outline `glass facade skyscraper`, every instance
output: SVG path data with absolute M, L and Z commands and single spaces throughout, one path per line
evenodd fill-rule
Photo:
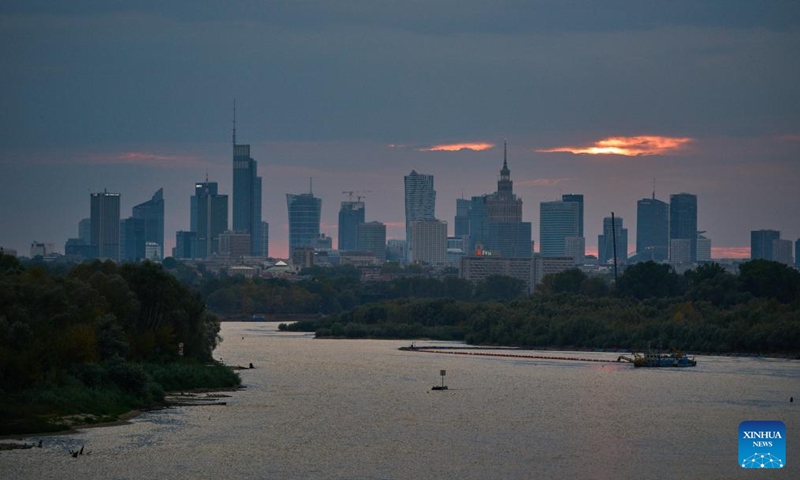
M 775 230 L 759 230 L 755 231 L 751 231 L 751 259 L 757 259 L 774 260 L 773 253 L 773 242 L 780 239 L 780 232 Z
M 205 258 L 218 251 L 219 245 L 219 235 L 228 229 L 228 195 L 218 195 L 218 187 L 216 182 L 209 182 L 195 183 L 195 194 L 192 205 L 196 207 L 196 241 L 195 254 L 197 258 Z
M 234 136 L 233 155 L 233 215 L 232 230 L 251 234 L 251 255 L 260 256 L 264 254 L 262 242 L 261 227 L 262 178 L 257 175 L 257 162 L 250 155 L 250 145 L 236 145 Z
M 565 256 L 566 238 L 571 237 L 580 237 L 580 214 L 582 204 L 575 202 L 553 201 L 540 203 L 540 254 L 544 257 L 556 257 Z
M 356 250 L 358 241 L 358 227 L 365 222 L 365 204 L 361 201 L 343 201 L 340 208 L 338 220 L 338 240 L 337 249 L 343 251 Z
M 619 217 L 615 217 L 612 223 L 612 217 L 605 217 L 603 220 L 603 234 L 598 235 L 598 264 L 603 265 L 613 263 L 615 252 L 614 244 L 616 243 L 616 255 L 617 263 L 624 263 L 627 261 L 628 239 L 628 230 L 623 227 L 623 218 Z
M 651 260 L 657 262 L 665 261 L 668 257 L 669 245 L 669 205 L 665 202 L 653 198 L 640 199 L 637 203 L 636 246 L 637 258 L 641 261 Z
M 309 192 L 304 194 L 286 194 L 287 202 L 289 225 L 289 250 L 290 258 L 294 249 L 302 247 L 312 247 L 315 239 L 319 236 L 320 231 L 321 199 L 314 197 L 313 193 Z
M 434 189 L 434 175 L 420 174 L 413 170 L 410 174 L 404 177 L 405 197 L 406 241 L 407 252 L 406 257 L 407 261 L 411 261 L 413 255 L 411 251 L 413 247 L 411 240 L 411 223 L 417 221 L 431 221 L 435 220 L 435 207 L 436 193 Z
M 456 199 L 456 214 L 454 224 L 454 237 L 461 237 L 469 235 L 469 213 L 471 201 L 468 199 L 459 198 L 461 199 Z
M 91 227 L 91 244 L 95 246 L 98 258 L 109 259 L 119 262 L 120 258 L 120 194 L 105 192 L 91 193 L 91 213 L 90 217 Z
M 156 243 L 163 248 L 164 242 L 164 208 L 163 189 L 159 189 L 154 194 L 150 200 L 133 207 L 132 212 L 132 218 L 143 220 L 144 228 L 144 242 L 151 242 Z M 135 259 L 145 258 L 144 253 L 144 244 L 141 247 L 142 256 Z M 137 251 L 140 251 L 137 245 Z
M 689 240 L 689 260 L 694 263 L 697 259 L 697 196 L 693 194 L 684 193 L 674 194 L 670 196 L 670 246 L 673 240 Z M 672 253 L 670 253 L 670 258 L 672 261 Z

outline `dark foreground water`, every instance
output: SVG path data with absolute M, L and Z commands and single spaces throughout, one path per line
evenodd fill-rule
M 255 364 L 256 369 L 241 371 L 247 389 L 232 393 L 227 406 L 184 407 L 143 414 L 126 425 L 87 429 L 74 434 L 44 437 L 44 448 L 0 452 L 0 479 L 181 479 L 300 478 L 404 479 L 409 478 L 519 479 L 540 478 L 603 479 L 641 478 L 654 479 L 800 478 L 800 362 L 770 359 L 699 357 L 696 369 L 636 369 L 626 364 L 511 359 L 404 352 L 396 350 L 409 342 L 361 340 L 315 340 L 306 335 L 277 333 L 275 323 L 225 323 L 222 332 L 224 341 L 214 355 L 230 365 Z M 738 424 L 745 420 L 781 420 L 787 425 L 786 467 L 781 470 L 753 472 L 737 466 Z M 441 368 L 446 370 L 447 391 L 433 393 Z M 616 353 L 581 353 L 584 358 L 616 359 Z M 92 454 L 72 459 L 67 450 L 83 447 Z

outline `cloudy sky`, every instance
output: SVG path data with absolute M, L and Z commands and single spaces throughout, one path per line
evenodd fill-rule
M 306 192 L 312 176 L 314 194 L 323 199 L 323 231 L 336 238 L 337 211 L 346 191 L 366 191 L 367 219 L 387 222 L 389 238 L 404 237 L 403 176 L 412 170 L 435 175 L 436 215 L 452 226 L 456 198 L 494 192 L 502 160 L 502 141 L 508 139 L 511 176 L 538 245 L 539 204 L 572 192 L 585 194 L 587 251 L 595 251 L 603 217 L 614 211 L 630 230 L 629 246 L 635 247 L 636 200 L 651 195 L 655 178 L 657 197 L 668 201 L 670 193 L 689 192 L 698 195 L 699 226 L 713 240 L 715 258 L 748 253 L 750 229 L 778 229 L 786 239 L 797 240 L 800 230 L 800 3 L 790 0 L 480 1 L 161 1 L 127 2 L 5 0 L 0 7 L 0 243 L 27 255 L 31 241 L 55 242 L 61 251 L 66 238 L 77 236 L 77 222 L 89 215 L 89 193 L 105 188 L 122 194 L 122 217 L 162 186 L 165 194 L 167 251 L 174 245 L 174 231 L 189 228 L 189 200 L 195 180 L 219 181 L 221 192 L 231 194 L 231 127 L 233 98 L 237 101 L 237 140 L 249 144 L 264 181 L 263 218 L 270 223 L 272 256 L 285 256 L 288 232 L 285 194 Z

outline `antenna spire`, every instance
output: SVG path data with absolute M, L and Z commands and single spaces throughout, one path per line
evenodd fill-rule
M 313 196 L 313 177 L 309 177 L 309 194 Z
M 655 177 L 653 180 L 653 184 L 652 199 L 655 199 L 656 181 Z
M 206 169 L 205 180 L 206 185 L 208 182 L 208 169 Z
M 504 139 L 504 167 L 508 168 L 507 167 L 507 141 L 508 140 Z
M 232 142 L 235 147 L 236 143 L 236 100 L 234 97 L 233 104 L 233 119 L 232 138 Z

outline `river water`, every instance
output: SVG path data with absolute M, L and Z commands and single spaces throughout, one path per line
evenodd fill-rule
M 146 413 L 124 425 L 85 429 L 73 434 L 41 437 L 45 448 L 0 452 L 0 479 L 222 479 L 237 478 L 294 479 L 404 479 L 408 478 L 515 479 L 544 478 L 597 479 L 641 478 L 658 479 L 800 478 L 800 361 L 752 358 L 698 357 L 698 367 L 682 369 L 635 369 L 627 364 L 464 356 L 398 351 L 409 342 L 368 340 L 315 340 L 310 335 L 278 332 L 273 323 L 223 323 L 223 341 L 214 356 L 231 365 L 255 365 L 256 369 L 240 371 L 247 388 L 230 394 L 226 406 L 181 407 Z M 781 420 L 787 428 L 786 468 L 757 474 L 737 466 L 738 424 L 746 420 Z M 545 353 L 550 355 L 614 360 L 616 353 Z M 448 391 L 430 391 L 443 368 Z M 83 447 L 92 454 L 72 458 L 67 450 Z

